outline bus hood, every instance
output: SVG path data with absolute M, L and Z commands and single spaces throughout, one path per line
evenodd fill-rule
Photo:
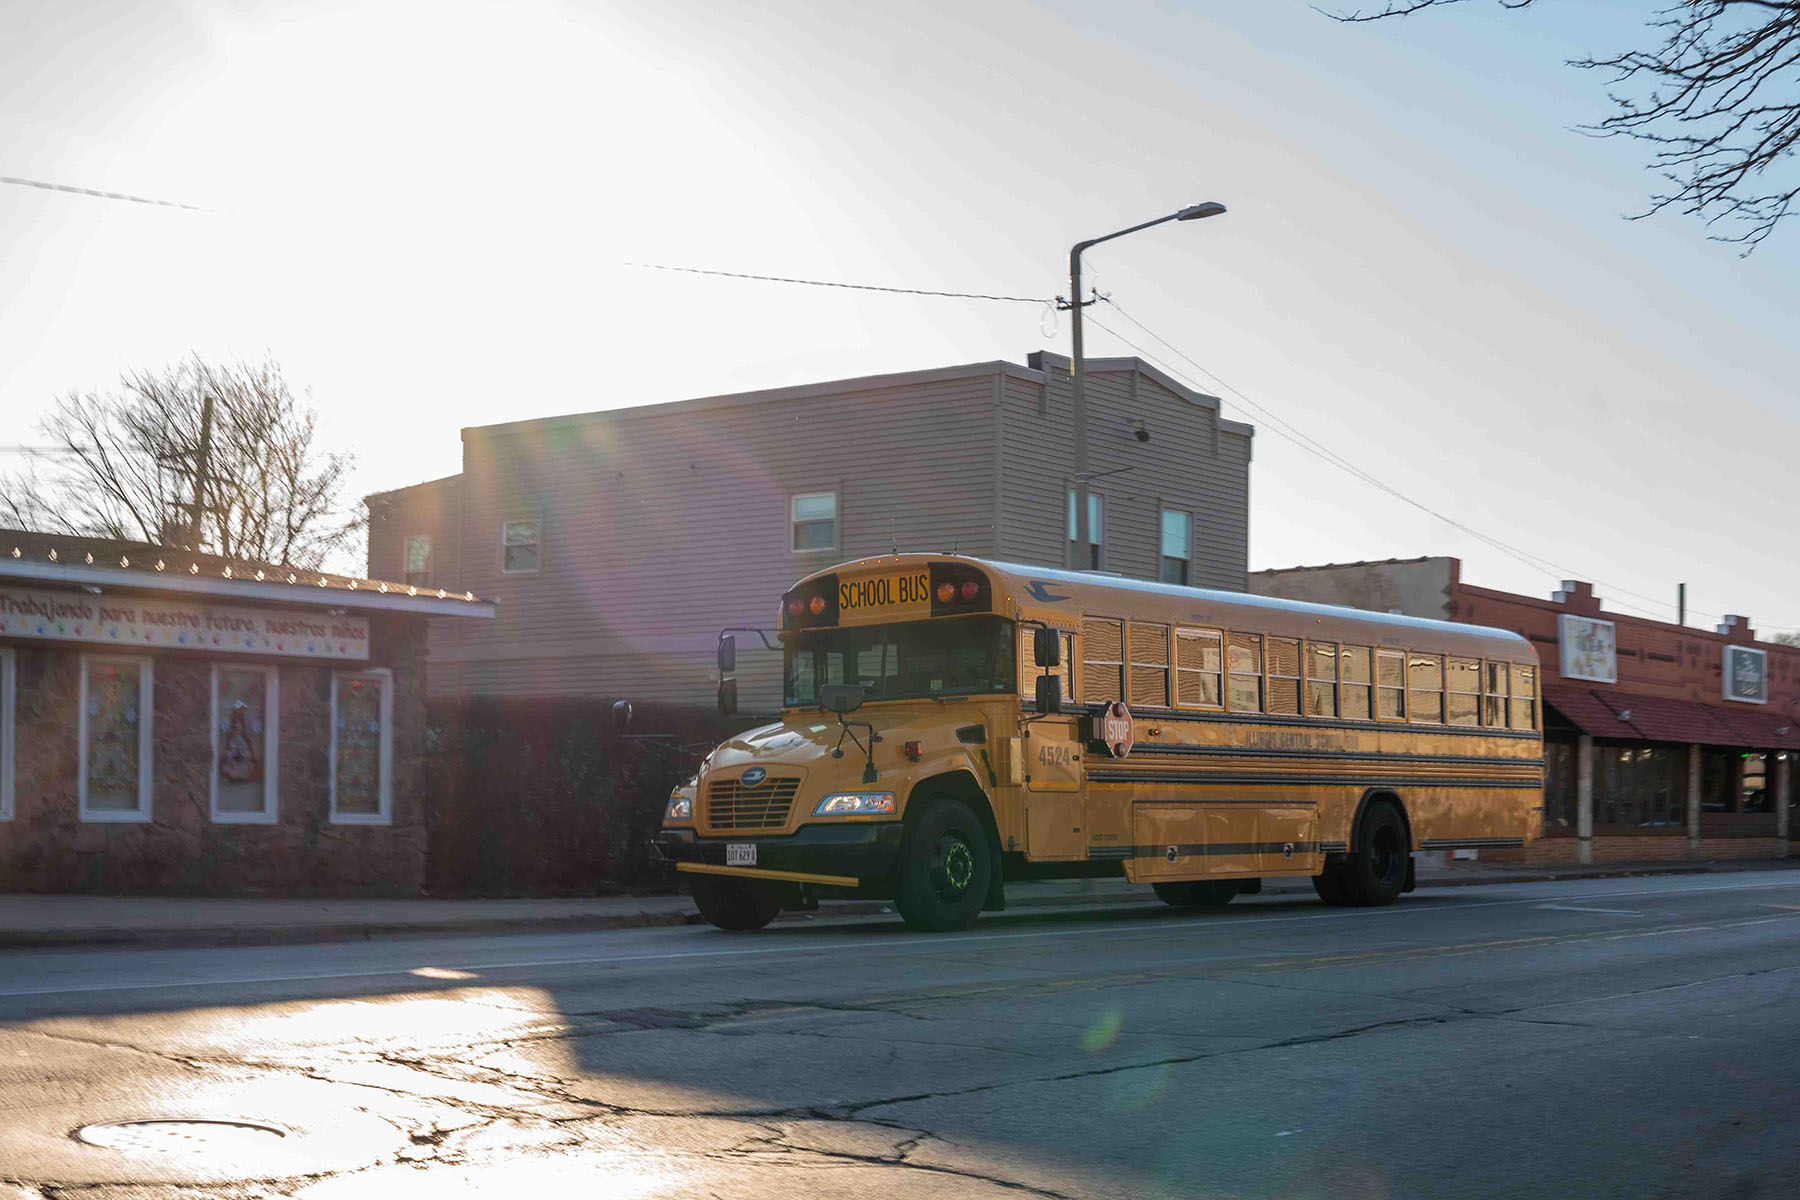
M 858 770 L 865 759 L 864 749 L 868 744 L 869 730 L 857 722 L 872 724 L 882 740 L 874 746 L 874 762 L 884 772 L 908 766 L 900 744 L 913 739 L 938 743 L 933 749 L 941 751 L 954 740 L 956 724 L 981 724 L 982 716 L 970 711 L 960 723 L 933 701 L 921 706 L 899 705 L 864 708 L 851 715 L 848 735 L 833 715 L 823 713 L 792 716 L 782 722 L 754 728 L 725 741 L 710 754 L 704 768 L 708 773 L 734 770 L 753 765 L 808 765 L 820 760 L 842 762 L 848 770 Z M 830 755 L 842 735 L 843 758 L 834 761 Z

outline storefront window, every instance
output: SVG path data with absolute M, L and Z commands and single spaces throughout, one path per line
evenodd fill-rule
M 85 821 L 149 821 L 151 817 L 151 708 L 153 663 L 146 658 L 83 656 L 79 722 L 80 759 L 78 785 L 80 817 Z
M 1596 745 L 1595 813 L 1596 825 L 1647 828 L 1682 826 L 1685 822 L 1684 805 L 1685 751 L 1667 747 Z
M 1769 756 L 1759 753 L 1748 753 L 1743 756 L 1739 794 L 1739 806 L 1737 811 L 1744 813 L 1767 813 L 1773 811 L 1769 786 L 1772 774 L 1768 761 Z
M 1546 831 L 1569 829 L 1576 821 L 1576 785 L 1577 747 L 1573 742 L 1545 742 L 1544 749 L 1546 763 L 1544 827 Z
M 273 823 L 276 819 L 277 673 L 274 667 L 219 665 L 213 670 L 213 748 L 212 817 L 213 821 Z
M 376 671 L 333 674 L 331 753 L 332 757 L 331 818 L 334 823 L 387 824 L 391 819 L 391 677 L 387 671 Z
M 1738 752 L 1709 748 L 1702 752 L 1701 789 L 1701 807 L 1703 812 L 1714 813 L 1735 812 Z

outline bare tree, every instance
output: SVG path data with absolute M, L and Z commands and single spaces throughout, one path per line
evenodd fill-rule
M 159 371 L 129 372 L 116 392 L 70 393 L 38 424 L 49 445 L 23 472 L 0 479 L 0 519 L 28 528 L 100 536 L 210 552 L 235 558 L 317 569 L 337 552 L 347 551 L 360 526 L 339 501 L 353 457 L 318 447 L 316 413 L 289 385 L 273 361 L 211 365 L 196 358 Z
M 1794 159 L 1800 140 L 1800 0 L 1683 0 L 1654 11 L 1646 26 L 1662 41 L 1652 48 L 1570 61 L 1574 67 L 1608 72 L 1612 114 L 1582 130 L 1598 136 L 1626 136 L 1644 141 L 1652 148 L 1647 165 L 1667 182 L 1635 220 L 1670 208 L 1703 219 L 1715 240 L 1740 243 L 1747 255 L 1791 213 L 1800 194 L 1800 170 Z M 1467 0 L 1391 0 L 1380 10 L 1330 13 L 1345 22 L 1381 21 Z M 1496 0 L 1505 9 L 1529 8 L 1535 0 Z

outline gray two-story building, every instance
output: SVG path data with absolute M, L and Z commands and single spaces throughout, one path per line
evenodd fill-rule
M 1245 588 L 1251 426 L 1221 418 L 1219 402 L 1135 358 L 1088 360 L 1090 546 L 1073 546 L 1074 476 L 1069 363 L 1062 356 L 1034 352 L 1025 365 L 998 361 L 463 429 L 461 474 L 368 497 L 370 574 L 497 598 L 497 619 L 479 623 L 438 622 L 431 631 L 429 687 L 434 694 L 470 696 L 576 695 L 711 704 L 715 637 L 724 626 L 775 626 L 778 598 L 795 579 L 838 562 L 897 550 L 958 552 L 1009 561 L 1088 568 L 1234 590 Z M 752 713 L 777 707 L 779 668 L 776 656 L 744 653 L 740 673 L 743 704 Z

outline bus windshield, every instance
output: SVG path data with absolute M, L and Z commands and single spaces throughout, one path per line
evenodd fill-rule
M 1013 623 L 995 615 L 857 627 L 813 630 L 798 633 L 787 643 L 784 654 L 784 706 L 814 706 L 821 685 L 860 683 L 868 701 L 910 699 L 1015 691 L 1016 683 Z

